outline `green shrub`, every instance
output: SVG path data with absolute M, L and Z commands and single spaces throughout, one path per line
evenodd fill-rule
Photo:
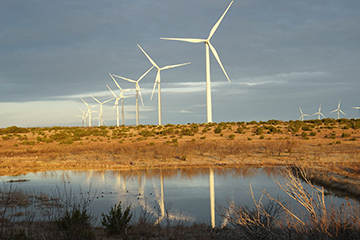
M 231 134 L 229 137 L 230 140 L 234 140 L 235 136 L 234 134 Z
M 347 133 L 342 133 L 342 137 L 341 135 L 342 138 L 346 138 L 350 137 L 351 134 Z
M 312 132 L 314 131 L 310 132 L 310 136 L 316 136 L 316 132 Z
M 222 130 L 219 126 L 215 128 L 214 131 L 215 134 L 220 134 Z
M 102 213 L 102 219 L 101 223 L 104 228 L 105 226 L 105 231 L 109 233 L 110 234 L 120 234 L 126 236 L 127 234 L 127 230 L 129 229 L 130 225 L 130 221 L 132 217 L 132 213 L 130 213 L 130 206 L 127 206 L 125 210 L 123 211 L 122 212 L 121 202 L 120 200 L 119 204 L 113 206 L 115 207 L 111 207 L 110 212 L 107 214 Z
M 60 231 L 64 231 L 66 239 L 95 239 L 93 232 L 91 230 L 91 223 L 90 225 L 91 216 L 88 214 L 86 209 L 84 209 L 80 210 L 80 207 L 73 207 L 73 208 L 70 212 L 66 211 L 64 215 L 55 221 Z
M 242 127 L 238 127 L 236 131 L 236 133 L 242 133 L 244 130 L 244 128 Z
M 336 134 L 335 133 L 331 133 L 330 136 L 331 139 L 336 139 Z
M 306 132 L 303 132 L 302 134 L 302 138 L 306 140 L 308 140 L 309 139 Z

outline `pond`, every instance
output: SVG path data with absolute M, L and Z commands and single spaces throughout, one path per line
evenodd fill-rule
M 14 188 L 40 193 L 53 194 L 57 192 L 64 195 L 71 193 L 76 197 L 82 197 L 92 200 L 89 206 L 91 211 L 99 220 L 102 213 L 107 213 L 111 207 L 121 201 L 123 206 L 130 205 L 136 219 L 145 215 L 154 222 L 165 223 L 170 221 L 188 223 L 203 223 L 215 226 L 220 226 L 225 223 L 218 210 L 219 205 L 225 207 L 231 202 L 251 207 L 255 206 L 252 197 L 249 193 L 249 188 L 251 184 L 256 201 L 260 198 L 264 190 L 273 197 L 279 197 L 285 202 L 290 200 L 286 193 L 279 188 L 274 179 L 282 180 L 281 168 L 248 168 L 204 168 L 170 169 L 133 170 L 119 171 L 57 171 L 34 173 L 18 176 L 6 176 L 0 177 L 7 189 Z M 341 203 L 345 200 L 334 198 Z

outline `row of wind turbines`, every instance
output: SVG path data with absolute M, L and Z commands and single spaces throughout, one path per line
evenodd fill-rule
M 324 114 L 321 112 L 321 108 L 322 104 L 320 104 L 318 111 L 315 113 L 310 115 L 308 114 L 304 114 L 300 106 L 299 108 L 301 115 L 299 119 L 299 120 L 304 121 L 304 117 L 307 116 L 312 116 L 317 115 L 319 120 L 322 118 L 320 117 L 326 118 Z M 340 119 L 340 113 L 346 116 L 346 115 L 340 108 L 341 101 L 340 99 L 338 105 L 337 109 L 334 110 L 329 113 L 337 113 L 337 119 Z M 358 109 L 360 113 L 360 107 L 351 107 L 354 109 Z
M 100 104 L 99 113 L 99 126 L 104 125 L 102 105 L 114 99 L 115 99 L 113 110 L 116 108 L 117 114 L 117 126 L 119 126 L 119 108 L 118 103 L 121 98 L 122 110 L 122 123 L 124 126 L 124 98 L 129 96 L 124 96 L 124 92 L 135 90 L 133 89 L 122 89 L 114 77 L 122 79 L 135 84 L 136 98 L 136 125 L 139 125 L 139 103 L 138 99 L 140 95 L 141 104 L 144 106 L 143 100 L 141 94 L 141 90 L 139 83 L 151 70 L 152 68 L 156 68 L 157 72 L 153 89 L 150 100 L 152 100 L 156 87 L 158 88 L 158 124 L 162 125 L 161 93 L 161 71 L 190 64 L 190 62 L 172 65 L 168 65 L 160 68 L 151 57 L 143 50 L 139 44 L 137 45 L 153 66 L 143 74 L 138 80 L 134 80 L 117 75 L 109 73 L 110 76 L 120 90 L 120 94 L 116 95 L 111 88 L 107 85 L 108 88 L 111 92 L 114 98 L 101 102 L 93 96 L 91 96 L 94 100 Z M 206 79 L 206 91 L 207 113 L 207 121 L 208 123 L 212 122 L 212 109 L 211 88 L 210 65 L 210 49 L 229 82 L 231 82 L 223 66 L 216 50 L 210 42 L 210 40 L 219 26 L 225 15 L 233 3 L 232 0 L 220 18 L 212 28 L 207 38 L 206 39 L 188 38 L 159 38 L 166 40 L 180 41 L 192 43 L 205 43 Z M 85 100 L 81 98 L 87 108 L 86 110 L 81 110 L 83 114 L 82 115 L 83 127 L 88 120 L 88 126 L 91 127 L 91 119 L 92 107 Z

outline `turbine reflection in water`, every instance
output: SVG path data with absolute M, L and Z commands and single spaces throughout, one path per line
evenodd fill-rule
M 70 185 L 74 192 L 80 187 L 85 191 L 91 186 L 91 192 L 97 195 L 90 206 L 95 215 L 100 216 L 102 212 L 108 212 L 111 206 L 121 201 L 124 206 L 131 205 L 135 217 L 144 210 L 153 218 L 154 222 L 161 223 L 165 220 L 173 221 L 192 222 L 196 221 L 210 224 L 214 227 L 222 223 L 227 224 L 216 211 L 216 206 L 228 206 L 229 201 L 249 207 L 253 205 L 252 198 L 246 194 L 250 181 L 253 186 L 255 197 L 260 196 L 264 188 L 272 196 L 279 196 L 287 201 L 286 194 L 279 190 L 272 178 L 280 178 L 278 168 L 209 168 L 207 169 L 164 169 L 117 171 L 60 171 L 30 174 L 16 177 L 0 177 L 4 182 L 14 179 L 23 178 L 31 181 L 16 184 L 18 188 L 38 192 L 50 193 L 58 186 L 61 191 L 61 185 L 66 184 L 68 190 Z

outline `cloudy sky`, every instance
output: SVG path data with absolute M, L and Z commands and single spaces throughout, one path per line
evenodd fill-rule
M 206 122 L 205 47 L 201 44 L 161 40 L 160 37 L 207 38 L 211 29 L 229 5 L 230 0 L 100 0 L 0 0 L 0 127 L 16 126 L 66 126 L 81 125 L 80 110 L 86 107 L 79 98 L 82 97 L 92 105 L 96 105 L 90 94 L 103 101 L 113 97 L 105 85 L 120 93 L 108 72 L 136 80 L 152 66 L 136 44 L 139 44 L 160 67 L 191 61 L 190 65 L 163 71 L 161 75 L 163 124 L 171 124 L 195 122 L 200 123 Z M 230 84 L 215 59 L 211 54 L 211 66 L 213 113 L 213 122 L 264 120 L 274 119 L 285 120 L 297 120 L 300 116 L 299 107 L 307 114 L 314 114 L 322 103 L 322 113 L 327 117 L 338 117 L 333 112 L 341 99 L 341 108 L 348 118 L 359 118 L 359 112 L 351 107 L 360 106 L 359 92 L 360 88 L 360 0 L 354 0 L 235 0 L 211 40 L 231 80 Z M 150 99 L 156 73 L 154 69 L 140 81 L 144 103 L 140 108 L 140 124 L 157 124 L 157 93 Z M 135 125 L 135 92 L 128 92 L 125 101 L 125 125 Z M 116 113 L 112 111 L 114 100 L 104 105 L 104 119 L 107 125 L 116 125 Z M 124 88 L 135 88 L 134 84 L 118 79 L 119 84 Z M 99 124 L 95 118 L 92 125 Z

